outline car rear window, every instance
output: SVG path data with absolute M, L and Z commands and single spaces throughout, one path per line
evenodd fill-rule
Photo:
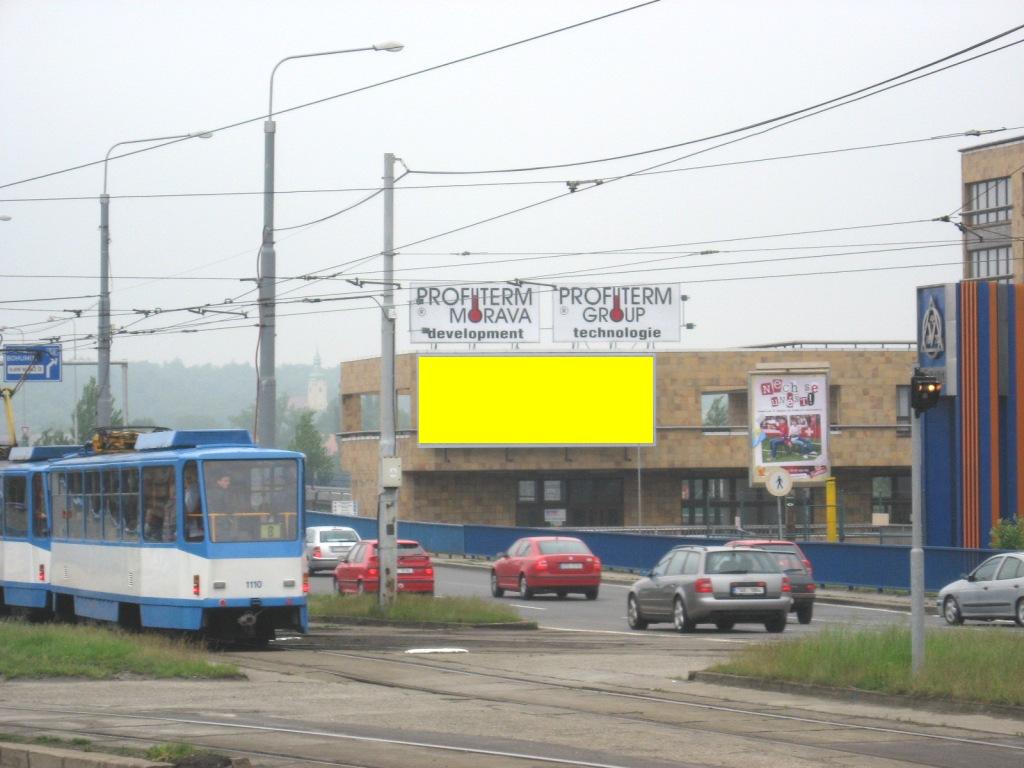
M 538 544 L 540 553 L 544 555 L 563 554 L 592 554 L 583 542 L 575 539 L 559 539 L 555 540 L 542 541 Z
M 419 555 L 425 555 L 426 553 L 424 549 L 417 543 L 400 543 L 398 545 L 398 556 Z
M 793 555 L 799 557 L 797 548 L 793 545 L 779 544 L 771 544 L 767 545 L 763 545 L 761 548 L 774 553 L 788 553 Z
M 705 573 L 712 574 L 779 573 L 781 569 L 774 557 L 766 552 L 736 549 L 732 551 L 708 553 L 706 558 Z
M 326 542 L 351 541 L 357 541 L 358 537 L 354 531 L 346 530 L 330 530 L 326 531 L 322 531 L 320 535 L 321 541 Z
M 806 573 L 806 569 L 802 561 L 795 554 L 788 552 L 781 552 L 770 550 L 784 572 Z

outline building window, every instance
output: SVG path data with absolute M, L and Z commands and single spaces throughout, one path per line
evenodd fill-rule
M 380 431 L 380 397 L 378 393 L 364 393 L 359 395 L 360 409 L 360 431 Z M 396 430 L 412 430 L 412 415 L 411 394 L 397 394 L 396 403 L 395 426 Z
M 971 250 L 968 254 L 969 262 L 969 268 L 968 277 L 973 279 L 997 277 L 1009 279 L 1012 275 L 1011 247 L 1007 246 Z
M 517 498 L 519 502 L 536 502 L 536 482 L 533 480 L 520 480 L 518 483 L 518 491 Z
M 878 476 L 872 477 L 872 522 L 877 525 L 909 525 L 911 508 L 911 479 L 908 473 L 890 476 Z
M 829 390 L 829 429 L 830 433 L 838 433 L 840 430 L 840 397 L 841 391 L 839 385 L 830 385 Z
M 543 480 L 544 492 L 544 502 L 552 501 L 559 502 L 564 500 L 564 482 L 559 480 Z
M 897 385 L 896 390 L 896 414 L 897 434 L 905 436 L 910 434 L 911 430 L 911 412 L 910 393 L 911 387 L 908 385 Z
M 705 434 L 745 432 L 747 428 L 747 392 L 742 390 L 721 392 L 705 392 L 701 394 L 701 423 Z
M 1010 196 L 1009 178 L 1000 178 L 967 184 L 966 190 L 965 215 L 965 223 L 969 226 L 973 226 L 1008 221 L 1011 215 L 1012 203 Z

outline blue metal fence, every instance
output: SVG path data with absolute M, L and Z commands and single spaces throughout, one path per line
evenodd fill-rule
M 637 571 L 652 567 L 667 550 L 679 544 L 722 544 L 726 539 L 667 536 L 604 532 L 576 532 L 571 529 L 528 528 L 398 521 L 399 537 L 418 540 L 429 552 L 474 557 L 491 557 L 505 550 L 519 537 L 534 535 L 551 535 L 558 532 L 576 536 L 585 541 L 607 567 Z M 909 589 L 909 546 L 800 541 L 800 545 L 813 564 L 815 581 L 821 584 L 878 588 Z M 927 590 L 935 591 L 969 571 L 995 551 L 991 550 L 925 547 L 925 584 Z M 377 538 L 377 521 L 373 518 L 337 515 L 307 511 L 306 525 L 345 525 L 353 528 L 364 538 Z

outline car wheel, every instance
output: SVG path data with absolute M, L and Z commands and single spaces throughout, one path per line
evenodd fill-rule
M 964 618 L 957 600 L 951 596 L 947 596 L 943 604 L 943 616 L 946 622 L 951 625 L 959 625 L 964 623 Z M 1018 616 L 1021 607 L 1018 604 Z
M 796 612 L 799 623 L 805 625 L 811 623 L 813 615 L 813 603 L 811 604 L 801 605 L 796 608 Z
M 766 621 L 764 625 L 767 632 L 772 633 L 783 633 L 787 624 L 787 618 L 788 612 L 785 612 L 768 621 Z
M 1020 598 L 1016 604 L 1014 619 L 1018 626 L 1024 627 L 1024 598 Z
M 642 617 L 636 597 L 631 594 L 627 600 L 627 621 L 629 628 L 637 630 L 645 630 L 648 626 L 648 622 Z
M 598 596 L 599 592 L 599 588 L 593 588 L 585 591 L 585 596 L 587 600 L 596 600 Z
M 682 633 L 686 633 L 693 632 L 696 628 L 696 623 L 689 618 L 682 598 L 677 596 L 674 601 L 673 620 L 676 630 Z
M 568 592 L 565 590 L 557 590 L 556 595 L 558 599 L 566 599 Z
M 496 572 L 492 571 L 490 575 L 491 593 L 494 598 L 502 598 L 505 590 L 498 586 L 498 578 Z
M 334 577 L 334 586 L 336 593 L 342 596 L 345 594 L 342 590 L 342 586 L 336 577 Z
M 725 619 L 723 620 L 717 620 L 715 623 L 717 630 L 724 632 L 731 631 L 735 625 L 735 621 L 730 619 Z
M 524 574 L 521 574 L 518 582 L 520 595 L 525 600 L 529 600 L 533 598 L 534 594 L 533 590 L 528 588 L 526 578 Z

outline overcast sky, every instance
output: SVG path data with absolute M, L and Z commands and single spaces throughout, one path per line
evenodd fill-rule
M 278 286 L 277 363 L 309 363 L 318 350 L 326 365 L 380 353 L 379 310 L 373 299 L 297 302 L 366 293 L 344 279 L 380 279 L 383 226 L 381 196 L 317 225 L 290 229 L 354 205 L 380 185 L 385 152 L 403 159 L 395 198 L 396 302 L 406 302 L 408 282 L 532 279 L 554 285 L 680 283 L 689 330 L 669 348 L 720 348 L 794 340 L 906 340 L 914 338 L 914 286 L 958 280 L 961 251 L 955 226 L 930 220 L 960 209 L 960 148 L 1024 133 L 1023 44 L 794 123 L 618 160 L 522 173 L 435 176 L 425 171 L 474 171 L 559 165 L 631 154 L 720 134 L 818 104 L 899 75 L 1024 23 L 1019 1 L 702 2 L 664 0 L 520 45 L 277 116 L 277 270 L 279 278 L 344 273 L 328 281 L 282 280 Z M 98 232 L 103 163 L 23 183 L 15 182 L 100 160 L 115 142 L 222 128 L 209 140 L 196 139 L 111 161 L 109 171 L 113 325 L 118 329 L 158 333 L 114 336 L 113 359 L 218 363 L 254 361 L 257 337 L 254 285 L 262 225 L 263 127 L 271 69 L 284 56 L 400 41 L 401 53 L 363 52 L 286 62 L 275 76 L 274 107 L 282 110 L 393 79 L 630 7 L 622 0 L 393 0 L 256 2 L 252 0 L 3 0 L 0 4 L 0 91 L 3 95 L 3 140 L 0 144 L 0 225 L 0 324 L 5 344 L 60 336 L 67 357 L 94 358 L 100 246 Z M 408 309 L 399 309 L 399 352 L 426 350 L 408 341 Z M 773 160 L 781 156 L 913 141 L 902 145 Z M 983 137 L 928 138 L 1003 127 L 1017 129 Z M 444 236 L 434 236 L 538 202 L 524 211 Z M 610 180 L 568 194 L 567 181 Z M 1019 31 L 968 55 L 1024 39 Z M 557 349 L 546 329 L 535 349 Z M 171 311 L 205 305 L 214 312 Z

